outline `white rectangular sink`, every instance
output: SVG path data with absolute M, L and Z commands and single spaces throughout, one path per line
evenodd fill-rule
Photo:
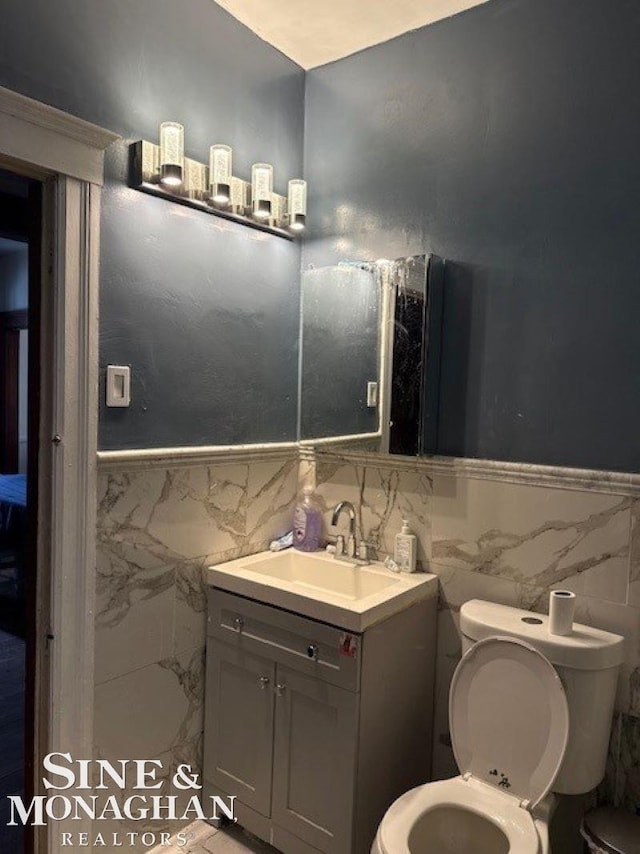
M 306 553 L 290 549 L 282 552 L 265 552 L 210 567 L 206 571 L 206 580 L 210 585 L 353 631 L 359 632 L 422 599 L 437 595 L 437 577 L 426 573 L 402 574 L 393 573 L 378 563 L 363 566 L 338 560 L 323 552 Z
M 399 579 L 397 575 L 390 577 L 384 574 L 350 564 L 346 567 L 344 562 L 323 559 L 307 554 L 289 550 L 274 557 L 252 562 L 248 568 L 249 572 L 256 573 L 323 593 L 333 594 L 353 601 L 364 598 L 398 584 Z

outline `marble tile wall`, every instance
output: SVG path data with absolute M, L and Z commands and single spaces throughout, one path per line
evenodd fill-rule
M 399 470 L 375 464 L 355 465 L 343 459 L 319 455 L 315 461 L 302 460 L 300 470 L 301 483 L 314 486 L 323 511 L 326 532 L 336 533 L 330 524 L 333 509 L 338 501 L 350 500 L 356 510 L 358 534 L 369 544 L 372 555 L 382 559 L 393 552 L 395 535 L 400 529 L 403 519 L 407 519 L 418 537 L 418 561 L 423 565 L 427 565 L 431 555 L 431 525 L 432 479 L 427 471 L 416 469 Z M 339 522 L 338 529 L 345 534 L 349 529 L 346 514 Z
M 439 576 L 441 590 L 438 633 L 434 751 L 434 776 L 443 778 L 458 773 L 451 750 L 448 728 L 448 696 L 450 680 L 461 654 L 459 611 L 462 602 L 477 597 L 546 613 L 550 588 L 569 588 L 577 594 L 577 619 L 626 636 L 626 659 L 620 675 L 606 791 L 610 801 L 640 812 L 640 500 L 631 489 L 613 487 L 604 476 L 600 489 L 598 477 L 580 487 L 562 488 L 563 480 L 541 479 L 541 485 L 513 476 L 479 477 L 459 471 L 444 473 L 425 464 L 387 462 L 372 455 L 369 459 L 319 455 L 301 462 L 301 480 L 315 484 L 329 525 L 331 510 L 339 500 L 351 500 L 358 510 L 358 527 L 364 538 L 375 545 L 379 558 L 393 552 L 393 540 L 403 518 L 407 518 L 419 539 L 419 557 L 423 566 Z
M 619 683 L 608 771 L 600 792 L 602 798 L 636 811 L 640 806 L 640 500 L 630 490 L 599 487 L 597 482 L 567 488 L 502 477 L 488 478 L 458 471 L 445 474 L 425 464 L 386 462 L 383 458 L 319 455 L 314 459 L 271 459 L 101 473 L 99 478 L 97 548 L 95 750 L 96 758 L 152 758 L 162 760 L 166 779 L 181 762 L 201 770 L 206 606 L 201 574 L 205 565 L 259 551 L 287 528 L 299 481 L 315 484 L 328 528 L 333 507 L 341 500 L 352 500 L 357 510 L 358 528 L 378 558 L 390 554 L 403 517 L 407 519 L 419 538 L 418 556 L 422 566 L 439 575 L 441 590 L 438 631 L 434 773 L 439 778 L 457 773 L 450 745 L 447 706 L 450 680 L 460 656 L 459 608 L 468 598 L 479 597 L 544 612 L 550 587 L 567 587 L 577 592 L 579 620 L 626 635 L 626 659 Z M 115 830 L 130 831 L 133 823 L 124 823 Z M 149 829 L 157 833 L 163 829 L 156 821 Z M 134 830 L 144 831 L 144 822 L 136 822 Z
M 126 758 L 161 759 L 167 780 L 179 763 L 189 763 L 197 773 L 201 773 L 202 749 L 206 600 L 201 576 L 205 565 L 260 551 L 287 528 L 298 484 L 298 460 L 293 457 L 164 469 L 160 468 L 101 473 L 98 492 L 95 709 L 95 757 L 113 760 Z M 112 831 L 162 831 L 161 822 L 145 829 L 144 822 L 114 824 Z M 162 794 L 180 794 L 167 784 Z

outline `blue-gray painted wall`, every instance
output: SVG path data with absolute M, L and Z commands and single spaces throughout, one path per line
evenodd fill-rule
M 328 264 L 344 258 L 379 258 L 433 251 L 449 258 L 444 340 L 441 453 L 639 470 L 640 466 L 638 371 L 640 339 L 635 330 L 640 301 L 639 273 L 640 101 L 640 7 L 632 0 L 493 0 L 482 6 L 310 73 L 307 80 L 305 176 L 310 180 L 310 224 L 321 223 L 304 254 L 304 263 Z M 133 365 L 133 407 L 101 412 L 101 447 L 110 448 L 286 439 L 295 435 L 299 247 L 134 192 L 126 188 L 125 144 L 109 155 L 103 206 L 100 361 Z M 126 140 L 155 137 L 160 119 L 180 119 L 188 128 L 187 153 L 204 159 L 210 141 L 233 144 L 238 172 L 247 175 L 252 161 L 265 158 L 275 163 L 277 190 L 302 167 L 304 73 L 208 0 L 180 4 L 166 0 L 58 0 L 5 3 L 0 40 L 0 83 L 121 133 Z
M 206 161 L 209 144 L 222 141 L 233 146 L 236 174 L 249 177 L 252 162 L 265 160 L 274 164 L 276 191 L 285 192 L 287 180 L 302 173 L 304 80 L 303 70 L 246 29 L 211 0 L 55 0 L 24 0 L 4 4 L 0 43 L 0 84 L 118 132 L 126 141 L 113 147 L 107 159 L 107 181 L 103 197 L 100 296 L 100 364 L 132 364 L 132 408 L 107 411 L 101 403 L 100 446 L 105 449 L 288 440 L 295 439 L 300 246 L 127 189 L 127 142 L 142 138 L 156 140 L 159 121 L 171 119 L 185 123 L 187 155 Z
M 303 252 L 303 264 L 329 265 L 343 258 L 373 259 L 433 251 L 450 260 L 447 270 L 439 453 L 640 471 L 640 334 L 640 4 L 630 0 L 493 0 L 469 11 L 307 74 L 305 169 L 310 188 L 309 221 L 313 230 Z

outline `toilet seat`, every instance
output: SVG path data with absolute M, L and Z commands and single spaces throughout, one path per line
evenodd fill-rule
M 465 854 L 472 849 L 483 854 L 539 854 L 547 848 L 541 842 L 532 811 L 550 791 L 566 752 L 569 730 L 569 713 L 564 687 L 553 665 L 532 646 L 516 638 L 494 636 L 478 641 L 464 655 L 453 676 L 449 700 L 449 718 L 454 755 L 462 774 L 452 779 L 423 785 L 404 794 L 389 808 L 380 825 L 373 850 L 377 854 L 440 854 L 444 850 Z
M 556 670 L 545 656 L 526 642 L 510 637 L 492 636 L 477 642 L 465 653 L 454 672 L 449 695 L 449 722 L 454 755 L 460 771 L 504 792 L 532 808 L 546 796 L 558 774 L 566 752 L 569 733 L 569 711 L 564 687 Z
M 451 807 L 477 815 L 496 826 L 506 837 L 508 844 L 508 854 L 540 854 L 540 840 L 532 814 L 513 797 L 471 777 L 459 777 L 422 785 L 404 794 L 389 808 L 379 828 L 376 841 L 380 854 L 418 854 L 409 847 L 410 835 L 420 819 L 436 808 Z M 420 854 L 438 854 L 439 848 L 437 842 L 431 851 L 430 847 L 421 848 Z

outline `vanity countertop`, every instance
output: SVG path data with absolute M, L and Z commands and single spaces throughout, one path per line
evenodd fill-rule
M 289 549 L 281 552 L 267 551 L 208 567 L 205 571 L 205 580 L 209 585 L 354 632 L 361 633 L 373 625 L 409 607 L 420 600 L 438 596 L 438 577 L 428 573 L 394 573 L 380 563 L 374 562 L 363 566 L 334 558 L 324 552 L 307 553 Z

